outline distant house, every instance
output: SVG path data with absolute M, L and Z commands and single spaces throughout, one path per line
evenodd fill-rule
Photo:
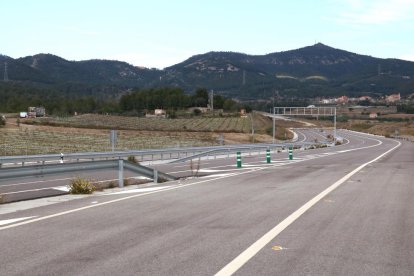
M 43 107 L 28 107 L 28 111 L 27 113 L 28 117 L 42 117 L 46 115 L 45 108 Z
M 336 101 L 337 103 L 344 104 L 348 103 L 349 100 L 347 96 L 342 96 L 336 99 Z
M 145 117 L 150 118 L 165 118 L 166 116 L 166 111 L 163 109 L 155 109 L 153 114 L 151 113 L 147 113 L 146 112 Z
M 372 119 L 374 119 L 378 117 L 378 114 L 374 112 L 372 112 L 369 114 L 369 118 Z
M 391 94 L 393 95 L 386 96 L 386 102 L 389 103 L 394 103 L 400 101 L 401 99 L 400 93 L 395 93 L 397 94 Z
M 154 112 L 155 115 L 158 116 L 164 116 L 166 115 L 166 111 L 163 109 L 155 109 Z
M 333 99 L 322 99 L 320 102 L 323 104 L 331 104 L 335 102 L 335 100 Z
M 245 109 L 241 109 L 240 112 L 240 116 L 243 117 L 247 117 L 247 114 Z
M 365 101 L 372 102 L 373 101 L 372 97 L 366 96 L 362 96 L 357 100 L 361 101 Z

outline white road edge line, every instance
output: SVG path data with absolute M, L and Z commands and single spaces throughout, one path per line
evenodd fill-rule
M 28 217 L 15 218 L 13 219 L 0 220 L 0 226 L 2 225 L 9 224 L 23 220 L 25 220 L 36 217 L 37 216 L 30 216 Z
M 378 160 L 385 155 L 399 147 L 402 144 L 398 141 L 395 142 L 399 143 L 394 147 L 370 161 L 361 165 L 337 181 L 329 187 L 313 198 L 293 213 L 286 218 L 254 243 L 229 263 L 218 272 L 214 276 L 226 276 L 234 274 L 236 272 L 262 249 L 285 229 L 295 221 L 314 205 L 319 202 L 319 201 L 338 187 L 366 166 Z

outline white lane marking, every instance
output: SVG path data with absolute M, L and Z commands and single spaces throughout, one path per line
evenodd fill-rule
M 345 150 L 338 151 L 338 153 L 342 153 L 354 151 L 362 149 L 365 149 L 375 147 L 381 145 L 383 142 L 377 139 L 372 138 L 368 137 L 363 137 L 366 139 L 368 139 L 373 140 L 378 142 L 378 144 L 372 144 L 374 145 L 364 147 L 356 148 Z M 359 136 L 353 135 L 357 137 Z M 361 138 L 360 136 L 359 138 Z M 364 141 L 365 143 L 365 140 Z
M 62 190 L 57 188 L 61 187 L 63 186 L 58 186 L 56 187 L 49 187 L 34 189 L 19 191 L 14 192 L 2 193 L 2 195 L 16 194 L 30 192 L 35 192 L 45 190 L 54 190 L 54 189 L 62 191 Z
M 117 192 L 111 193 L 107 193 L 101 195 L 115 195 L 122 194 L 139 193 L 148 192 L 160 190 L 165 189 L 170 187 L 172 186 L 165 186 L 161 187 L 151 187 L 145 188 L 133 189 Z
M 257 165 L 252 164 L 242 163 L 242 169 L 243 167 L 246 168 L 259 168 L 263 167 L 263 164 L 257 163 Z M 233 167 L 235 167 L 238 165 L 233 165 Z
M 304 138 L 301 140 L 297 142 L 303 142 L 307 140 L 307 136 L 302 132 L 297 130 L 294 130 L 301 134 Z M 294 131 L 291 132 L 296 133 Z M 292 140 L 294 140 L 293 138 Z
M 69 192 L 69 190 L 70 190 L 68 186 L 59 186 L 57 187 L 53 187 L 52 189 L 61 191 L 65 192 Z
M 200 169 L 199 172 L 206 172 L 204 173 L 212 172 L 210 173 L 218 172 L 233 171 L 240 171 L 240 169 L 225 169 L 221 170 L 205 169 Z
M 215 174 L 203 176 L 203 178 L 218 177 L 224 176 L 228 176 L 235 175 L 234 173 L 224 173 L 222 174 Z
M 35 217 L 37 216 L 30 216 L 28 217 L 16 218 L 14 219 L 0 220 L 0 226 L 3 225 L 9 224 L 24 220 L 30 219 Z
M 93 183 L 103 183 L 108 182 L 117 181 L 120 179 L 116 178 L 118 179 L 106 179 L 97 181 L 93 181 Z M 125 179 L 132 179 L 147 180 L 152 179 L 144 176 L 136 176 L 134 177 L 129 177 Z
M 22 185 L 27 185 L 31 184 L 40 183 L 56 181 L 60 181 L 72 179 L 73 178 L 60 178 L 62 179 L 58 179 L 42 180 L 29 182 L 25 182 L 9 184 L 1 185 L 1 187 L 15 186 Z
M 394 147 L 370 161 L 361 165 L 340 179 L 306 203 L 293 213 L 286 218 L 254 243 L 229 263 L 218 272 L 214 275 L 219 276 L 226 276 L 234 274 L 238 270 L 262 249 L 285 229 L 301 216 L 308 210 L 317 203 L 323 198 L 345 182 L 351 177 L 361 170 L 366 166 L 378 160 L 385 155 L 399 147 L 401 144 L 398 140 L 397 142 L 398 144 Z

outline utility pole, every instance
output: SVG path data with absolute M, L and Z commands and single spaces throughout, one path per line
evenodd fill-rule
M 275 141 L 275 89 L 273 92 L 273 119 L 272 117 L 273 129 L 272 142 L 274 145 Z
M 9 80 L 8 75 L 8 66 L 6 61 L 4 64 L 4 81 L 7 82 Z
M 251 122 L 251 131 L 252 141 L 254 144 L 254 133 L 255 135 L 254 126 L 254 119 L 252 113 L 253 112 L 249 113 L 249 115 Z
M 210 97 L 210 107 L 214 114 L 214 102 L 213 104 L 214 98 L 214 92 L 215 91 L 211 90 Z
M 334 144 L 336 145 L 337 134 L 336 133 L 336 126 L 337 120 L 336 115 L 337 117 L 336 110 L 336 106 L 334 109 Z

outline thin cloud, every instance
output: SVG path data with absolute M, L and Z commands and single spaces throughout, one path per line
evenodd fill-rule
M 374 1 L 367 3 L 367 1 L 351 0 L 347 0 L 347 9 L 338 15 L 334 20 L 339 23 L 345 24 L 362 25 L 378 25 L 397 22 L 411 18 L 413 18 L 414 8 L 414 0 L 396 0 Z
M 414 63 L 414 54 L 405 54 L 407 55 L 403 55 L 398 58 L 400 59 L 409 61 L 413 61 Z

